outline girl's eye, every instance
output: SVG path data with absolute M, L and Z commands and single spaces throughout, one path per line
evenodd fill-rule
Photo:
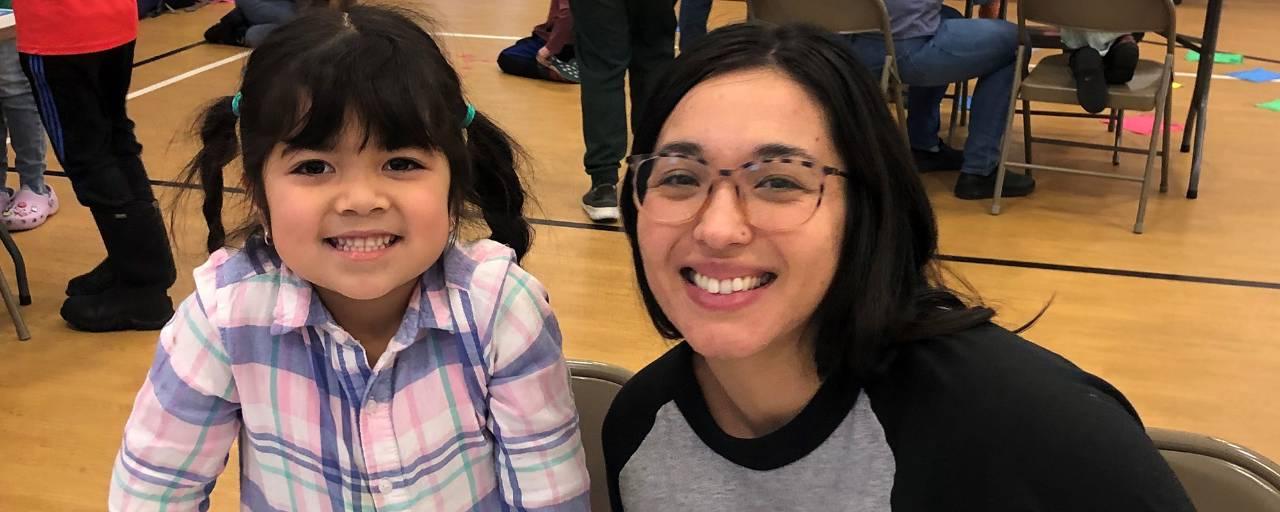
M 310 160 L 297 164 L 290 174 L 315 175 L 319 175 L 328 173 L 334 171 L 333 166 L 326 162 L 318 160 Z
M 394 158 L 388 161 L 384 166 L 384 170 L 396 172 L 404 172 L 417 170 L 426 168 L 425 166 L 415 160 L 401 157 L 402 158 Z

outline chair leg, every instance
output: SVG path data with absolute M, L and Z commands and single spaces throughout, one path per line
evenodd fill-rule
M 14 262 L 15 278 L 18 286 L 19 296 L 19 304 L 24 305 L 30 305 L 32 302 L 24 259 L 19 249 L 13 240 L 6 226 L 0 223 L 0 243 L 2 243 Z
M 910 147 L 910 141 L 907 129 L 907 115 L 905 107 L 905 100 L 903 92 L 903 82 L 895 77 L 895 82 L 893 86 L 894 90 L 896 108 L 898 124 L 900 133 L 905 143 Z
M 1117 109 L 1113 120 L 1117 123 L 1114 136 L 1113 165 L 1119 165 L 1119 153 L 1118 148 L 1121 146 L 1122 140 L 1123 129 L 1124 109 Z
M 1022 70 L 1016 70 L 1006 119 L 1006 129 L 1002 137 L 1000 159 L 997 169 L 997 176 L 990 212 L 994 216 L 1000 214 L 1000 200 L 1002 196 L 1003 186 L 1007 170 L 1008 153 L 1011 140 L 1010 134 L 1014 117 L 1022 79 Z M 1021 62 L 1024 57 L 1025 48 L 1019 45 L 1017 62 Z M 1026 141 L 1029 149 L 1030 140 Z M 1024 100 L 1024 104 L 1030 103 Z
M 1114 132 L 1116 127 L 1116 120 L 1117 110 L 1113 108 L 1109 110 L 1108 121 L 1108 132 Z
M 1144 232 L 1144 221 L 1149 193 L 1149 186 L 1151 181 L 1159 139 L 1153 131 L 1149 141 L 1149 145 L 1140 198 L 1137 216 L 1133 231 L 1136 235 Z M 1163 119 L 1167 114 L 1161 105 L 1163 98 L 1158 98 L 1156 112 L 1156 118 L 1153 124 L 1156 129 L 1162 129 L 1164 125 L 1165 120 Z
M 3 300 L 10 316 L 14 323 L 18 338 L 22 341 L 30 340 L 31 336 L 27 326 L 15 301 L 6 279 L 0 274 L 0 296 Z
M 954 147 L 955 142 L 956 129 L 958 125 L 960 110 L 964 103 L 962 96 L 962 82 L 957 82 L 953 84 L 954 91 L 953 100 L 953 105 L 951 110 L 950 117 L 947 144 Z
M 1022 103 L 1024 131 L 1024 143 L 1025 163 L 1029 164 L 1033 163 L 1032 139 L 1031 117 L 1030 113 L 1031 109 L 1029 100 L 1023 99 Z M 1029 169 L 1025 172 L 1030 176 L 1031 172 Z M 1014 110 L 1011 105 L 1011 112 Z
M 969 110 L 968 97 L 970 96 L 969 89 L 969 83 L 967 80 L 961 83 L 961 95 L 964 99 L 961 104 L 960 111 L 961 111 L 960 124 L 962 126 L 967 126 L 969 117 Z
M 1170 138 L 1171 126 L 1172 98 L 1172 77 L 1169 78 L 1170 86 L 1165 92 L 1164 112 L 1162 130 L 1163 144 L 1161 156 L 1161 178 L 1159 191 L 1166 194 L 1168 190 L 1169 164 L 1169 157 L 1171 146 Z

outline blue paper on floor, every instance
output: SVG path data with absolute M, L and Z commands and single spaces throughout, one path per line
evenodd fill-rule
M 1280 73 L 1275 72 L 1262 68 L 1255 68 L 1253 69 L 1227 73 L 1227 75 L 1243 80 L 1256 83 L 1263 83 L 1272 81 L 1280 78 Z

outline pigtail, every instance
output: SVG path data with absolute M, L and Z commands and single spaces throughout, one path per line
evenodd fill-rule
M 185 190 L 198 188 L 204 193 L 202 211 L 208 229 L 207 250 L 211 253 L 222 248 L 226 242 L 226 234 L 222 219 L 224 183 L 223 178 L 223 169 L 240 154 L 240 146 L 236 130 L 238 117 L 233 110 L 233 97 L 227 96 L 216 100 L 206 108 L 193 127 L 193 131 L 198 131 L 201 143 L 201 149 L 186 166 L 180 178 Z
M 528 252 L 532 239 L 532 228 L 523 214 L 526 193 L 516 169 L 516 157 L 519 151 L 509 136 L 483 114 L 477 112 L 467 129 L 467 149 L 472 163 L 474 182 L 468 194 L 467 201 L 478 207 L 491 232 L 490 238 L 511 247 L 519 260 Z

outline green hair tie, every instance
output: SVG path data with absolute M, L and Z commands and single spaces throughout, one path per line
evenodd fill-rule
M 240 105 L 242 100 L 242 94 L 238 91 L 232 98 L 231 110 L 236 117 L 239 117 L 241 113 L 240 109 Z
M 476 109 L 472 104 L 468 103 L 466 115 L 462 124 L 463 129 L 468 128 L 474 119 L 476 114 Z

